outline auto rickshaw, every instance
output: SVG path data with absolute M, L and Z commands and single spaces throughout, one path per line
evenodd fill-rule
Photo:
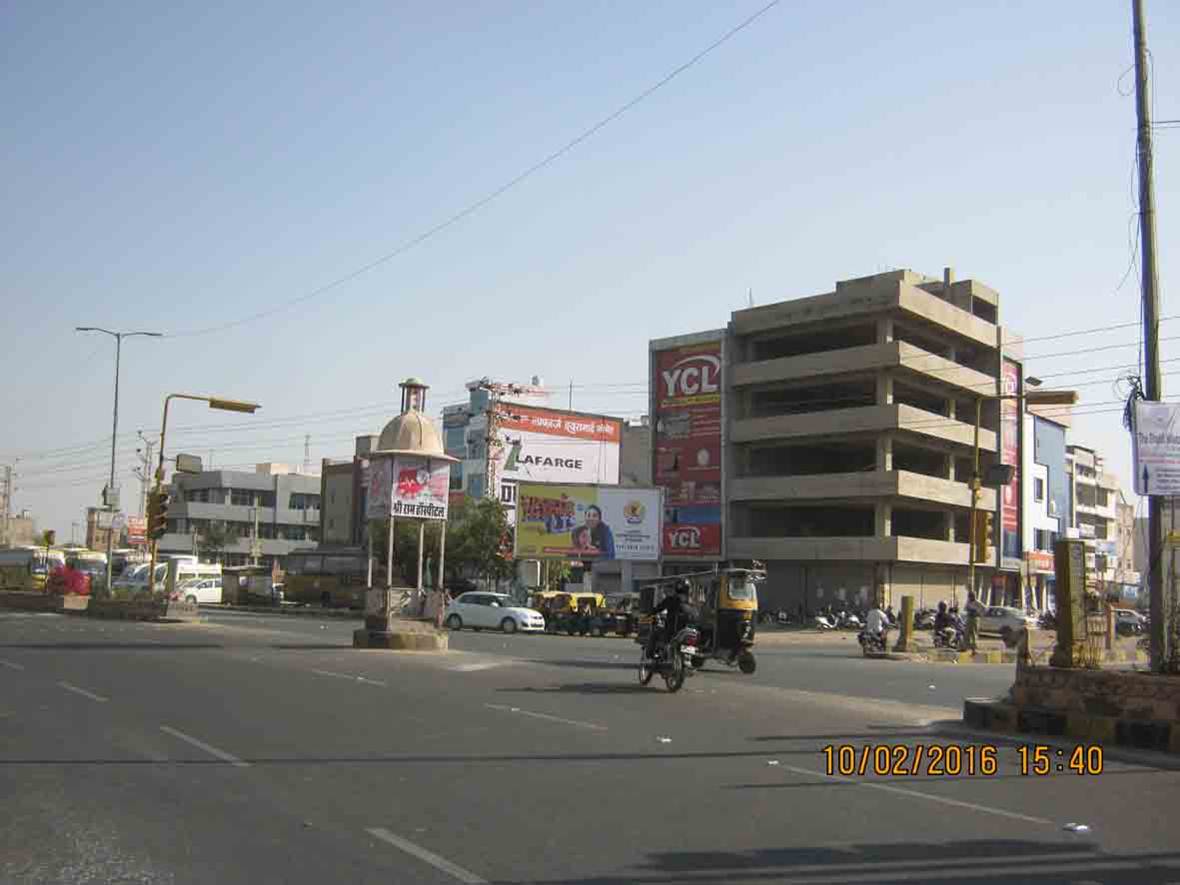
M 636 641 L 645 645 L 653 623 L 651 612 L 662 598 L 673 591 L 678 582 L 688 581 L 690 602 L 700 610 L 698 655 L 694 656 L 693 665 L 700 668 L 710 658 L 738 668 L 747 675 L 755 672 L 756 660 L 752 652 L 758 603 L 756 585 L 765 575 L 761 571 L 738 568 L 673 576 L 645 582 L 640 591 L 640 617 Z

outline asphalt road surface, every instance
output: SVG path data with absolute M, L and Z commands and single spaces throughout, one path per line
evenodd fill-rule
M 933 665 L 861 660 L 839 646 L 765 645 L 753 677 L 713 667 L 693 677 L 679 694 L 636 682 L 633 641 L 461 633 L 447 655 L 354 651 L 348 644 L 353 622 L 214 614 L 202 625 L 152 625 L 0 612 L 0 881 L 18 883 L 544 883 L 568 885 L 619 883 L 1071 882 L 1180 882 L 1180 857 L 1171 814 L 1180 791 L 1180 774 L 1154 756 L 1131 762 L 1107 758 L 1101 775 L 1021 776 L 1015 744 L 997 744 L 995 775 L 927 776 L 930 746 L 954 746 L 980 760 L 990 738 L 954 730 L 962 696 L 995 693 L 1010 681 L 1009 667 Z M 910 769 L 920 744 L 927 754 L 910 774 L 828 776 L 824 748 L 848 745 L 853 759 L 876 759 L 875 746 Z

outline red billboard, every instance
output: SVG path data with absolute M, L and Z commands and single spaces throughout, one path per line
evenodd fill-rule
M 1002 367 L 1002 384 L 1004 396 L 1009 397 L 1000 401 L 1000 461 L 1005 464 L 1012 465 L 1014 469 L 1011 481 L 1001 489 L 1000 539 L 1001 567 L 1007 569 L 1019 569 L 1022 552 L 1020 525 L 1021 463 L 1021 448 L 1020 444 L 1021 422 L 1019 402 L 1015 397 L 1020 392 L 1020 364 L 1005 358 Z
M 127 517 L 126 521 L 127 539 L 128 545 L 134 547 L 141 546 L 145 546 L 147 542 L 146 533 L 146 518 L 142 517 Z
M 654 352 L 652 361 L 654 401 L 654 482 L 665 489 L 665 513 L 662 546 L 663 555 L 676 558 L 689 557 L 720 558 L 722 550 L 721 514 L 722 510 L 721 476 L 722 472 L 721 430 L 722 426 L 721 341 L 714 341 Z

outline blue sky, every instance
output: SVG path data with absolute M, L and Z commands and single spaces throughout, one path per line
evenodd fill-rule
M 377 430 L 397 403 L 396 381 L 413 372 L 434 385 L 433 407 L 459 400 L 463 381 L 483 375 L 576 386 L 574 407 L 630 415 L 642 411 L 647 339 L 722 325 L 751 288 L 759 304 L 831 290 L 835 281 L 897 267 L 982 279 L 1001 293 L 1003 323 L 1029 337 L 1136 321 L 1137 276 L 1127 271 L 1134 196 L 1134 102 L 1116 88 L 1132 57 L 1128 3 L 1107 2 L 785 2 L 608 127 L 494 202 L 416 248 L 325 294 L 265 319 L 216 333 L 124 345 L 118 479 L 131 492 L 135 429 L 158 430 L 163 395 L 175 390 L 257 399 L 265 408 L 252 418 L 178 405 L 168 448 L 212 454 L 216 465 L 302 460 L 305 433 L 314 459 L 349 456 L 353 433 Z M 78 324 L 187 333 L 282 306 L 376 259 L 495 189 L 651 85 L 764 4 L 755 3 L 233 3 L 2 4 L 0 100 L 6 110 L 0 228 L 4 249 L 0 459 L 21 455 L 16 503 L 63 533 L 99 495 L 109 451 L 113 343 L 71 331 Z M 1158 133 L 1156 166 L 1163 314 L 1180 313 L 1170 293 L 1180 199 L 1180 128 Z M 1148 0 L 1157 117 L 1180 119 L 1180 5 Z M 1098 447 L 1126 480 L 1130 444 L 1115 412 L 1079 418 L 1072 439 Z M 1029 360 L 1033 375 L 1136 364 L 1135 348 Z M 1032 356 L 1137 340 L 1134 328 L 1028 346 Z M 1083 403 L 1113 402 L 1112 371 L 1053 377 L 1060 385 L 1085 381 Z M 1161 333 L 1180 336 L 1180 319 Z

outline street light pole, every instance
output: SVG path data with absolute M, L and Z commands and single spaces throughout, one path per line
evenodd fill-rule
M 109 479 L 104 505 L 111 513 L 111 522 L 107 527 L 106 563 L 106 593 L 110 592 L 112 581 L 112 558 L 114 527 L 113 522 L 114 518 L 113 509 L 109 503 L 115 487 L 116 461 L 116 447 L 118 431 L 118 415 L 121 357 L 121 342 L 124 337 L 163 337 L 162 333 L 144 331 L 122 332 L 96 327 L 76 327 L 76 331 L 85 332 L 99 332 L 114 337 L 116 344 L 116 358 L 110 468 Z

